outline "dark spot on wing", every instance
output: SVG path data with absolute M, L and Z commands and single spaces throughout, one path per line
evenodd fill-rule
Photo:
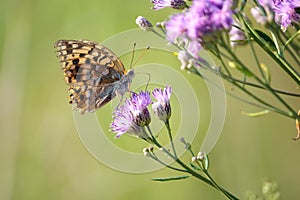
M 75 59 L 72 61 L 74 65 L 75 65 L 79 63 L 79 59 Z
M 79 64 L 78 66 L 77 64 L 75 67 L 75 71 L 77 74 L 80 68 Z

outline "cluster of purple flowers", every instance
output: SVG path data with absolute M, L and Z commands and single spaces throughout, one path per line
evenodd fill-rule
M 168 40 L 172 42 L 179 38 L 188 38 L 191 40 L 196 40 L 201 43 L 214 40 L 214 35 L 221 31 L 230 29 L 232 25 L 233 21 L 232 0 L 194 0 L 189 10 L 180 14 L 176 14 L 171 16 L 170 20 L 166 23 L 167 36 Z
M 280 26 L 283 31 L 287 30 L 288 25 L 289 27 L 293 21 L 297 22 L 300 21 L 300 14 L 298 13 L 297 13 L 296 9 L 300 7 L 300 1 L 298 0 L 258 0 L 259 4 L 264 8 L 265 12 L 264 14 L 261 12 L 259 8 L 253 8 L 251 11 L 254 18 L 258 19 L 258 23 L 262 24 L 266 24 L 266 22 L 270 22 L 273 18 L 274 17 L 275 22 Z
M 221 32 L 225 30 L 229 30 L 233 23 L 232 0 L 194 0 L 190 8 L 179 14 L 172 15 L 165 25 L 167 38 L 169 42 L 178 44 L 184 47 L 185 51 L 184 58 L 182 53 L 179 53 L 180 57 L 178 57 L 181 61 L 183 65 L 182 65 L 181 69 L 188 68 L 191 66 L 191 60 L 198 60 L 192 63 L 193 66 L 197 66 L 196 62 L 203 63 L 203 59 L 199 58 L 199 52 L 206 43 L 216 42 L 217 35 Z M 189 63 L 188 65 L 184 66 L 184 63 Z
M 148 109 L 148 105 L 152 104 L 153 111 L 157 117 L 161 120 L 165 122 L 170 118 L 171 114 L 170 98 L 172 91 L 171 87 L 167 86 L 167 87 L 163 89 L 157 88 L 152 92 L 153 97 L 158 101 L 152 102 L 149 92 L 141 92 L 137 94 L 135 93 L 132 94 L 131 98 L 125 100 L 125 103 L 115 110 L 113 117 L 113 121 L 111 125 L 111 130 L 116 133 L 116 139 L 125 133 L 128 133 L 136 136 L 141 138 L 145 138 L 144 131 L 144 127 L 149 125 L 151 121 L 150 113 Z

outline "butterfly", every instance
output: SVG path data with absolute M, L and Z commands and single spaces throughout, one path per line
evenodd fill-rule
M 54 46 L 56 48 L 57 56 L 61 63 L 65 81 L 69 87 L 69 103 L 73 105 L 73 108 L 83 114 L 87 112 L 93 112 L 99 109 L 112 100 L 117 95 L 122 97 L 128 91 L 133 78 L 134 78 L 134 73 L 133 69 L 126 71 L 120 59 L 110 50 L 106 47 L 93 41 L 85 40 L 58 40 Z

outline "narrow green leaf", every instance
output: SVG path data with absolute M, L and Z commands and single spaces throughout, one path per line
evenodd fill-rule
M 255 29 L 255 32 L 265 41 L 265 45 L 272 49 L 272 50 L 277 52 L 277 50 L 276 46 L 274 42 L 268 35 L 261 31 L 257 29 Z
M 205 170 L 208 170 L 209 166 L 209 160 L 207 155 L 206 154 L 203 162 L 203 165 Z
M 269 113 L 269 110 L 263 110 L 263 111 L 251 113 L 247 112 L 241 111 L 241 114 L 243 114 L 250 117 L 259 117 L 265 115 Z
M 201 168 L 197 166 L 192 163 L 190 163 L 190 166 L 194 169 L 199 171 L 203 171 L 202 170 Z
M 191 177 L 188 175 L 184 176 L 179 176 L 173 177 L 159 178 L 152 178 L 153 181 L 169 181 L 180 180 L 185 179 Z

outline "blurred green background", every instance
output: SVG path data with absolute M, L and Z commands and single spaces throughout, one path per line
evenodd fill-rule
M 165 169 L 145 174 L 127 174 L 112 169 L 100 163 L 89 154 L 81 143 L 74 125 L 71 106 L 67 104 L 67 90 L 60 67 L 53 48 L 54 42 L 59 39 L 88 39 L 100 42 L 115 34 L 136 27 L 135 18 L 141 14 L 154 22 L 165 19 L 170 10 L 168 9 L 156 12 L 150 9 L 151 5 L 148 0 L 128 1 L 88 0 L 84 1 L 56 0 L 49 1 L 35 0 L 0 0 L 0 15 L 0 162 L 0 199 L 32 200 L 37 199 L 107 199 L 111 200 L 136 199 L 225 199 L 222 195 L 206 185 L 192 178 L 181 181 L 159 183 L 149 180 L 154 177 L 172 176 L 177 174 Z M 240 110 L 249 111 L 259 111 L 258 109 L 247 105 L 229 97 L 227 104 L 227 117 L 223 132 L 216 146 L 210 154 L 211 171 L 217 182 L 244 200 L 246 191 L 260 192 L 262 179 L 267 176 L 280 184 L 281 199 L 299 199 L 300 142 L 291 140 L 296 134 L 295 121 L 273 113 L 259 118 L 249 118 L 240 114 Z M 275 85 L 281 88 L 286 88 L 299 93 L 297 88 L 278 74 L 279 82 Z M 182 71 L 197 88 L 205 87 L 202 81 Z M 193 145 L 196 150 L 200 148 L 202 136 L 193 140 Z M 171 56 L 169 60 L 175 68 L 179 70 L 180 63 Z M 295 109 L 299 106 L 299 99 L 289 98 Z M 150 52 L 145 58 L 152 56 L 152 60 L 161 59 Z M 198 94 L 200 99 L 208 98 L 207 94 Z M 247 55 L 247 51 L 242 51 L 240 55 Z M 126 137 L 118 139 L 126 143 Z M 112 114 L 106 113 L 108 120 Z M 230 91 L 235 89 L 227 86 Z M 184 159 L 189 159 L 187 154 Z

